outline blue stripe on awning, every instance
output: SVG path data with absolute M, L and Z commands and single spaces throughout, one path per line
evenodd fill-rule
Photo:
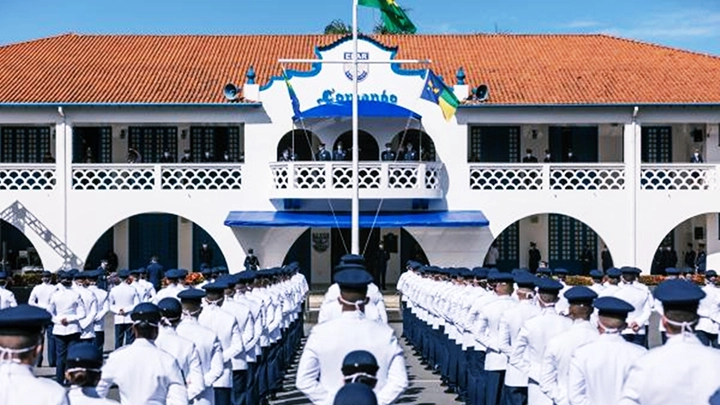
M 404 119 L 413 118 L 418 120 L 422 119 L 420 115 L 408 109 L 398 105 L 385 102 L 364 100 L 358 101 L 358 116 L 362 118 L 400 118 Z M 347 102 L 331 103 L 323 104 L 313 107 L 301 112 L 299 116 L 294 116 L 293 120 L 306 119 L 321 119 L 341 117 L 348 118 L 352 116 L 352 102 Z
M 310 227 L 349 228 L 351 224 L 351 214 L 346 212 L 333 214 L 329 212 L 266 211 L 231 211 L 224 223 L 226 226 L 235 227 Z M 383 227 L 487 227 L 490 223 L 481 211 L 438 211 L 436 212 L 381 212 L 375 219 L 375 213 L 360 213 L 360 228 Z

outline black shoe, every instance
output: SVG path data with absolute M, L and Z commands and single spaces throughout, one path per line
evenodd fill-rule
M 455 400 L 453 401 L 460 402 L 466 402 L 466 400 L 462 397 L 459 395 L 453 399 Z
M 440 386 L 443 387 L 447 387 L 448 385 L 446 381 L 441 381 Z
M 454 388 L 450 387 L 447 388 L 442 392 L 450 394 L 455 393 L 455 392 Z

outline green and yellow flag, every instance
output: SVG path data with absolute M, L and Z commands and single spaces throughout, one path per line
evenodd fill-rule
M 442 111 L 444 118 L 448 121 L 454 116 L 458 106 L 460 105 L 460 102 L 455 95 L 452 89 L 446 86 L 442 80 L 431 70 L 428 70 L 426 81 L 421 94 L 421 98 L 439 105 Z
M 416 33 L 416 28 L 403 9 L 397 4 L 396 0 L 359 0 L 359 5 L 367 7 L 379 9 L 382 14 L 382 19 L 385 26 L 390 33 L 409 33 L 413 34 Z

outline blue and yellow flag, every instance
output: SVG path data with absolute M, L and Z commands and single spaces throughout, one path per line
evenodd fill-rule
M 428 70 L 427 78 L 421 94 L 421 98 L 432 102 L 439 105 L 443 113 L 444 118 L 449 121 L 454 115 L 460 103 L 452 90 L 446 86 L 443 82 L 432 70 Z
M 287 87 L 292 106 L 294 115 L 292 119 L 300 118 L 301 116 L 300 104 L 296 94 L 291 84 L 284 68 L 282 70 L 284 80 Z

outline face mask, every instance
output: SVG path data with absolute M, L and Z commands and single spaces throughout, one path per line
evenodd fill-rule
M 61 284 L 66 287 L 70 287 L 72 285 L 72 281 L 70 280 L 65 280 L 61 281 Z
M 169 153 L 168 152 L 164 152 L 164 156 L 167 157 L 169 156 Z
M 185 152 L 184 157 L 188 158 L 190 156 L 187 152 L 186 154 Z

